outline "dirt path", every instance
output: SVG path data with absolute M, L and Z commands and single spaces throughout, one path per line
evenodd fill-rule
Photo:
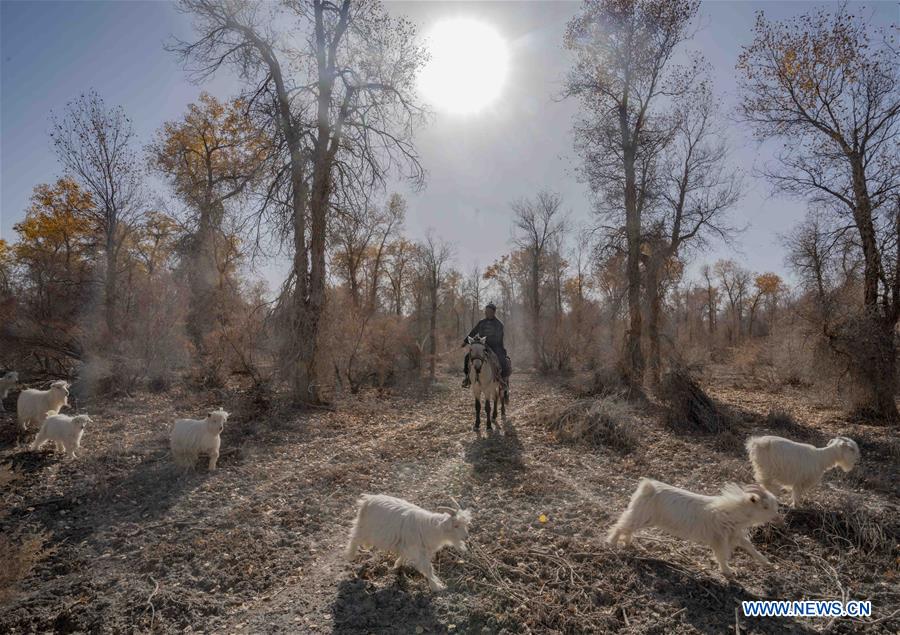
M 740 554 L 734 563 L 738 585 L 721 579 L 706 550 L 650 532 L 630 550 L 614 551 L 602 542 L 608 526 L 624 507 L 638 477 L 652 476 L 700 491 L 715 491 L 723 481 L 750 478 L 738 441 L 751 431 L 765 429 L 766 402 L 807 414 L 799 396 L 742 392 L 729 385 L 713 392 L 739 410 L 741 426 L 729 440 L 675 434 L 650 410 L 635 413 L 641 443 L 633 454 L 558 443 L 534 416 L 573 396 L 553 384 L 518 374 L 510 414 L 499 433 L 475 437 L 470 396 L 449 378 L 427 398 L 362 396 L 342 403 L 336 412 L 273 413 L 263 420 L 238 404 L 227 427 L 219 471 L 179 477 L 171 468 L 164 442 L 166 421 L 234 395 L 150 397 L 115 402 L 92 412 L 99 425 L 85 438 L 83 458 L 65 463 L 50 452 L 31 453 L 11 446 L 0 450 L 0 461 L 13 465 L 20 476 L 7 494 L 9 514 L 0 527 L 45 531 L 57 551 L 38 565 L 17 599 L 0 614 L 0 632 L 159 632 L 334 633 L 707 632 L 733 631 L 739 600 L 755 598 L 831 598 L 842 592 L 873 599 L 880 612 L 898 608 L 896 544 L 897 491 L 884 486 L 897 476 L 896 445 L 885 431 L 848 426 L 831 412 L 799 417 L 798 432 L 814 437 L 841 432 L 858 436 L 867 462 L 849 476 L 830 475 L 815 506 L 789 516 L 787 528 L 756 531 L 752 538 L 779 566 L 765 571 Z M 393 573 L 389 554 L 364 552 L 348 565 L 342 553 L 358 496 L 365 492 L 398 495 L 429 508 L 450 503 L 450 495 L 475 512 L 469 553 L 441 552 L 434 563 L 449 589 L 434 595 L 416 572 Z M 823 626 L 812 621 L 740 621 L 742 632 L 815 632 Z M 900 623 L 890 619 L 866 627 L 873 632 L 894 632 Z M 858 623 L 836 622 L 832 632 L 851 632 Z

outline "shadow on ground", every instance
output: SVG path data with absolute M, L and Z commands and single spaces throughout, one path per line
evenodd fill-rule
M 8 512 L 10 522 L 26 521 L 52 531 L 56 541 L 81 541 L 100 531 L 126 523 L 147 523 L 162 517 L 187 493 L 199 485 L 208 475 L 205 471 L 183 474 L 161 456 L 154 456 L 140 462 L 131 462 L 123 467 L 121 457 L 102 457 L 91 462 L 106 473 L 107 477 L 67 489 L 62 495 L 29 501 L 26 506 L 12 506 Z M 17 471 L 27 474 L 40 472 L 59 460 L 57 453 L 24 451 L 11 456 L 10 463 Z M 64 462 L 61 469 L 84 469 L 77 462 Z
M 744 617 L 740 610 L 741 601 L 761 599 L 740 585 L 740 573 L 736 574 L 738 582 L 727 583 L 709 575 L 700 573 L 696 574 L 674 567 L 668 562 L 651 558 L 636 558 L 630 563 L 641 581 L 667 604 L 681 607 L 677 619 L 690 624 L 702 633 L 715 634 L 733 631 L 737 632 L 736 620 L 744 630 L 751 625 L 750 632 L 805 633 L 818 632 L 789 618 L 751 620 Z M 669 624 L 674 630 L 675 622 Z M 677 618 L 674 613 L 669 619 Z
M 492 431 L 480 434 L 465 447 L 465 461 L 471 465 L 476 478 L 482 480 L 487 479 L 499 472 L 520 471 L 525 469 L 522 453 L 522 445 L 511 417 L 507 417 L 500 426 Z
M 404 589 L 403 575 L 399 574 L 396 583 L 379 589 L 365 580 L 357 579 L 345 580 L 339 583 L 336 596 L 332 605 L 333 633 L 407 633 L 416 632 L 416 627 L 421 627 L 423 633 L 447 632 L 445 627 L 439 622 L 435 614 L 431 595 L 427 593 L 410 592 Z

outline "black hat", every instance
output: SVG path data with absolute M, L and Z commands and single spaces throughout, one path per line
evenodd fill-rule
M 493 302 L 489 302 L 485 307 L 485 309 L 492 309 L 496 311 L 496 306 Z

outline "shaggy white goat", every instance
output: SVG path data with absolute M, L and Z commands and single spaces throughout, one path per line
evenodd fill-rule
M 48 415 L 58 413 L 61 408 L 68 405 L 69 388 L 67 381 L 59 380 L 53 382 L 48 390 L 30 389 L 23 390 L 18 397 L 17 406 L 18 421 L 22 430 L 26 430 L 29 423 L 33 422 L 40 425 Z
M 849 472 L 860 458 L 860 451 L 856 442 L 846 437 L 837 437 L 830 440 L 825 448 L 817 448 L 811 444 L 800 443 L 776 436 L 751 437 L 746 444 L 749 457 L 754 469 L 754 475 L 758 483 L 774 493 L 778 493 L 781 486 L 791 489 L 793 507 L 798 506 L 804 494 L 818 485 L 826 471 L 837 466 L 845 472 Z
M 727 484 L 718 496 L 701 495 L 654 480 L 642 478 L 625 511 L 608 533 L 607 541 L 613 545 L 623 542 L 629 544 L 634 533 L 645 527 L 656 527 L 678 537 L 710 547 L 723 574 L 730 577 L 732 573 L 728 563 L 736 546 L 743 549 L 759 562 L 768 565 L 768 560 L 757 551 L 747 537 L 747 529 L 774 520 L 779 512 L 777 499 L 759 485 L 750 485 L 743 488 L 733 483 Z
M 76 457 L 75 451 L 80 448 L 80 442 L 84 432 L 85 425 L 93 422 L 87 414 L 72 416 L 48 412 L 46 417 L 31 447 L 32 451 L 37 450 L 45 441 L 53 441 L 57 450 L 63 450 L 71 459 Z
M 353 560 L 360 546 L 368 546 L 395 553 L 399 556 L 394 565 L 395 570 L 407 562 L 427 579 L 432 590 L 441 591 L 447 586 L 435 575 L 431 561 L 436 552 L 445 546 L 452 546 L 464 552 L 471 516 L 470 510 L 452 510 L 446 507 L 447 512 L 430 512 L 404 500 L 384 495 L 363 495 L 359 501 L 359 509 L 351 533 L 350 541 L 346 550 L 347 560 Z
M 199 454 L 209 454 L 209 470 L 215 470 L 221 442 L 220 436 L 229 415 L 230 414 L 220 409 L 208 413 L 207 418 L 198 420 L 188 419 L 180 419 L 176 420 L 171 430 L 170 439 L 170 445 L 175 463 L 184 468 L 192 468 L 195 464 Z
M 8 371 L 0 380 L 0 412 L 4 412 L 5 408 L 3 402 L 6 398 L 10 389 L 16 385 L 18 381 L 18 373 L 14 371 Z

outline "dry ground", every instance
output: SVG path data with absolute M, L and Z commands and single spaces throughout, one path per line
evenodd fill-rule
M 641 410 L 639 447 L 632 453 L 560 443 L 537 421 L 537 414 L 572 396 L 565 388 L 524 375 L 516 375 L 510 415 L 499 434 L 475 437 L 469 395 L 450 377 L 427 398 L 363 396 L 342 401 L 337 411 L 281 412 L 255 416 L 240 394 L 140 396 L 89 408 L 96 424 L 84 434 L 82 457 L 70 462 L 48 449 L 33 453 L 6 440 L 0 444 L 0 459 L 20 474 L 3 495 L 8 513 L 0 527 L 47 531 L 55 552 L 37 565 L 14 600 L 0 611 L 0 632 L 140 632 L 445 633 L 596 632 L 669 633 L 898 632 L 900 621 L 897 550 L 900 452 L 896 432 L 845 422 L 836 411 L 814 404 L 798 389 L 743 388 L 741 378 L 719 373 L 709 392 L 730 407 L 739 424 L 733 433 L 712 437 L 671 430 L 653 403 Z M 736 582 L 728 583 L 716 570 L 707 550 L 648 531 L 631 548 L 614 551 L 602 542 L 607 528 L 624 507 L 639 476 L 650 476 L 703 492 L 715 492 L 725 480 L 751 479 L 741 444 L 748 433 L 764 429 L 818 443 L 839 432 L 858 439 L 864 458 L 853 474 L 831 472 L 811 503 L 788 515 L 784 525 L 755 530 L 751 538 L 776 566 L 767 571 L 741 552 L 735 559 Z M 450 503 L 449 494 L 475 511 L 469 554 L 442 551 L 435 563 L 449 590 L 433 595 L 416 572 L 394 573 L 387 554 L 365 553 L 349 566 L 340 557 L 360 492 L 396 494 L 427 507 Z M 172 469 L 165 445 L 165 428 L 177 413 L 199 415 L 207 406 L 222 404 L 234 413 L 225 432 L 219 471 L 180 476 Z M 872 599 L 875 616 L 866 622 L 735 618 L 740 599 Z M 789 411 L 798 423 L 767 422 L 765 416 L 772 407 Z M 0 421 L 6 437 L 14 422 L 7 413 Z

